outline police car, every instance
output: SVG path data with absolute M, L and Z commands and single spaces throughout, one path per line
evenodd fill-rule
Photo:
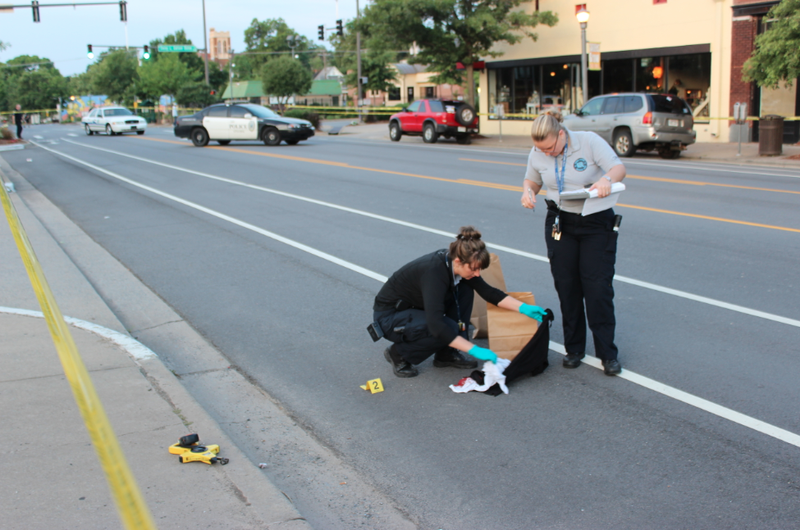
M 176 119 L 174 127 L 175 137 L 190 138 L 195 146 L 205 147 L 211 139 L 222 145 L 227 145 L 234 140 L 260 140 L 270 146 L 275 146 L 284 141 L 290 146 L 314 136 L 314 128 L 308 120 L 283 117 L 262 105 L 246 104 L 218 104 L 210 106 L 190 116 L 183 116 Z

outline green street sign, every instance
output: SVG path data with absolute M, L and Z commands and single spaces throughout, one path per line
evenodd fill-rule
M 197 52 L 197 47 L 193 45 L 158 45 L 158 52 Z

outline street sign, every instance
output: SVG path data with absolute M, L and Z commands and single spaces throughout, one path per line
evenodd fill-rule
M 158 52 L 197 52 L 197 47 L 193 45 L 161 45 L 161 43 L 158 47 Z
M 13 13 L 14 9 L 13 5 L 11 4 L 0 4 L 0 13 Z

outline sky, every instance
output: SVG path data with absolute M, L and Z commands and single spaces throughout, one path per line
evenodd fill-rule
M 61 0 L 40 0 L 40 23 L 34 23 L 31 8 L 16 8 L 12 13 L 0 12 L 0 40 L 11 46 L 0 53 L 0 63 L 21 55 L 34 55 L 51 59 L 64 77 L 85 72 L 91 61 L 87 56 L 87 44 L 93 44 L 96 57 L 103 50 L 102 45 L 123 47 L 126 43 L 126 24 L 120 21 L 119 5 L 63 7 L 44 7 L 49 3 L 66 3 Z M 321 44 L 317 39 L 318 26 L 324 24 L 326 28 L 333 28 L 337 19 L 349 20 L 356 17 L 356 0 L 205 0 L 206 28 L 230 32 L 233 51 L 244 51 L 244 31 L 254 19 L 281 18 L 300 35 Z M 198 48 L 203 48 L 203 0 L 127 0 L 127 42 L 129 46 L 140 46 L 182 29 Z M 15 5 L 28 3 L 24 0 L 0 0 L 0 4 Z M 364 8 L 368 0 L 359 0 L 360 8 Z M 74 0 L 88 3 L 108 0 Z M 327 30 L 326 38 L 333 31 Z

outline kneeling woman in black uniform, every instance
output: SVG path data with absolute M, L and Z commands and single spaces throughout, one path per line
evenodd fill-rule
M 407 264 L 394 273 L 384 285 L 376 297 L 374 304 L 374 321 L 378 322 L 386 338 L 395 344 L 385 350 L 385 357 L 392 364 L 395 375 L 399 377 L 413 377 L 419 374 L 415 366 L 434 354 L 434 367 L 477 368 L 477 362 L 466 358 L 461 352 L 465 352 L 478 359 L 496 362 L 497 357 L 491 350 L 472 344 L 466 337 L 475 291 L 488 302 L 505 309 L 519 312 L 540 321 L 545 312 L 542 308 L 523 303 L 489 285 L 480 277 L 481 271 L 490 265 L 490 256 L 481 238 L 481 234 L 474 227 L 463 227 L 456 239 L 449 247 L 421 257 Z

